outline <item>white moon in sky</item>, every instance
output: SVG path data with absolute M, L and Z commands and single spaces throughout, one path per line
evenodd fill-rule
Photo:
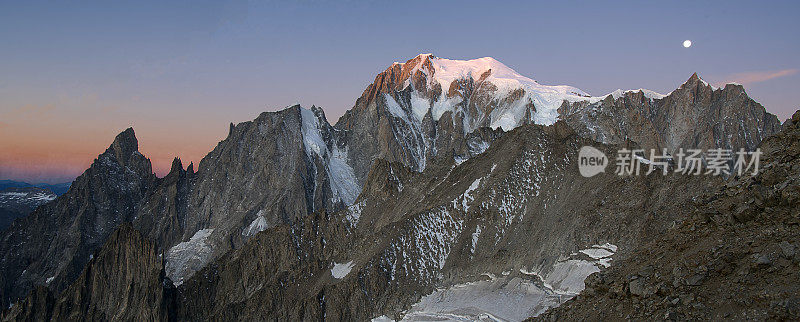
M 686 48 L 689 48 L 692 44 L 691 40 L 686 40 L 683 42 L 683 46 Z

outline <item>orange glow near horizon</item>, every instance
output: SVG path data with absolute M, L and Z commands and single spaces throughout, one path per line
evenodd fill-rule
M 21 181 L 55 183 L 71 181 L 85 171 L 99 154 L 103 153 L 113 141 L 116 134 L 109 130 L 101 130 L 102 134 L 77 137 L 69 135 L 44 139 L 40 137 L 23 137 L 15 141 L 6 140 L 9 136 L 0 137 L 0 148 L 3 152 L 0 156 L 0 179 L 8 179 Z M 197 164 L 223 137 L 204 136 L 201 142 L 188 141 L 177 139 L 156 138 L 146 133 L 137 133 L 140 153 L 151 160 L 154 173 L 160 177 L 167 174 L 175 157 L 181 158 L 184 169 L 192 162 Z
M 113 141 L 116 135 L 128 127 L 133 126 L 139 143 L 139 151 L 151 160 L 154 172 L 160 177 L 169 172 L 172 161 L 175 157 L 181 158 L 184 168 L 191 162 L 198 163 L 227 133 L 228 127 L 226 122 L 208 120 L 199 122 L 196 118 L 191 125 L 162 119 L 145 119 L 129 123 L 119 121 L 127 117 L 116 115 L 107 115 L 103 117 L 91 119 L 81 119 L 79 115 L 71 115 L 68 109 L 60 109 L 50 106 L 40 107 L 24 106 L 16 109 L 0 109 L 0 179 L 6 179 L 39 183 L 57 183 L 70 181 L 85 171 L 99 154 L 103 153 Z
M 110 135 L 103 143 L 98 140 L 85 141 L 81 143 L 74 143 L 63 140 L 57 139 L 41 144 L 22 143 L 26 146 L 8 148 L 4 141 L 1 145 L 4 152 L 0 157 L 0 163 L 2 179 L 8 179 L 36 183 L 43 182 L 52 183 L 67 182 L 72 180 L 86 170 L 98 155 L 105 151 L 108 146 L 113 141 L 114 135 Z M 184 148 L 175 150 L 159 148 L 157 144 L 148 144 L 140 139 L 140 152 L 151 160 L 154 172 L 161 178 L 168 173 L 171 167 L 172 160 L 176 157 L 180 158 L 185 169 L 191 161 L 196 164 L 212 149 L 216 142 L 212 143 L 204 150 Z M 184 145 L 177 142 L 179 146 Z
M 196 171 L 199 161 L 227 136 L 230 122 L 237 123 L 255 119 L 261 112 L 281 109 L 285 107 L 270 108 L 244 103 L 231 104 L 223 102 L 186 99 L 164 101 L 146 97 L 135 97 L 127 100 L 96 94 L 92 91 L 82 91 L 65 94 L 40 94 L 24 91 L 18 91 L 0 101 L 0 180 L 13 180 L 34 183 L 59 183 L 71 181 L 85 171 L 97 156 L 105 151 L 119 133 L 129 127 L 134 129 L 139 145 L 139 151 L 151 161 L 155 174 L 161 177 L 167 174 L 175 157 L 180 158 L 185 169 L 193 161 Z M 342 112 L 326 110 L 328 116 L 338 118 Z

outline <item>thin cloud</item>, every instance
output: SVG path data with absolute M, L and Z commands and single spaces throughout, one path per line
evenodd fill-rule
M 739 73 L 731 75 L 725 78 L 726 80 L 720 83 L 719 85 L 723 85 L 727 83 L 738 83 L 744 85 L 748 85 L 766 81 L 773 79 L 789 76 L 793 75 L 799 72 L 800 70 L 796 69 L 783 69 L 785 70 L 771 71 L 751 72 Z

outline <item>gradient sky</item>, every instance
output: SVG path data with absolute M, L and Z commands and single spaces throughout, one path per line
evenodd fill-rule
M 151 1 L 82 3 L 25 1 L 0 1 L 0 178 L 44 182 L 67 182 L 81 173 L 121 130 L 133 125 L 140 143 L 140 150 L 153 161 L 157 173 L 163 176 L 174 156 L 196 163 L 227 134 L 229 122 L 249 121 L 263 111 L 274 111 L 296 103 L 323 107 L 332 123 L 347 110 L 376 75 L 395 61 L 405 61 L 423 52 L 454 60 L 491 56 L 540 83 L 573 85 L 597 96 L 621 89 L 646 88 L 668 94 L 696 72 L 713 85 L 731 81 L 743 83 L 749 95 L 784 120 L 800 106 L 800 25 L 798 1 L 686 1 L 632 1 L 464 2 L 403 1 L 343 2 L 306 1 L 297 3 L 281 2 Z M 680 46 L 686 38 L 694 41 L 691 49 Z

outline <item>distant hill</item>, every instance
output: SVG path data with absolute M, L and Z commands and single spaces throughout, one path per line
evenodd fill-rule
M 61 183 L 55 184 L 49 184 L 43 183 L 33 184 L 25 182 L 10 180 L 0 180 L 0 191 L 4 190 L 8 188 L 30 188 L 32 187 L 49 190 L 57 195 L 61 195 L 67 192 L 72 182 Z
M 55 199 L 58 196 L 48 189 L 34 187 L 11 187 L 0 190 L 0 230 L 4 230 L 17 218 L 26 216 L 38 207 Z
M 0 180 L 0 230 L 4 230 L 17 218 L 26 216 L 39 206 L 52 200 L 68 191 L 71 183 L 47 184 L 43 183 L 35 184 L 11 180 Z

